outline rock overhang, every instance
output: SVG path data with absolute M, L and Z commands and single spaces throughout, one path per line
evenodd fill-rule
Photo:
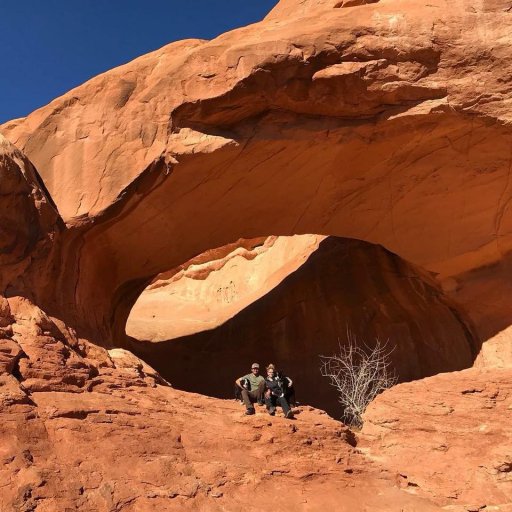
M 190 40 L 173 44 L 95 78 L 25 118 L 3 126 L 4 132 L 35 160 L 52 195 L 68 223 L 64 253 L 81 254 L 79 263 L 69 259 L 64 280 L 77 280 L 64 303 L 77 302 L 81 311 L 91 295 L 105 295 L 105 304 L 97 304 L 102 332 L 110 338 L 108 325 L 124 323 L 117 318 L 120 296 L 135 296 L 154 275 L 205 251 L 243 237 L 314 232 L 360 239 L 383 245 L 403 258 L 438 274 L 442 281 L 500 260 L 510 249 L 510 218 L 506 196 L 508 160 L 507 85 L 501 78 L 508 68 L 506 30 L 508 15 L 501 3 L 435 2 L 425 6 L 417 2 L 383 1 L 342 10 L 338 3 L 300 3 L 305 10 L 293 12 L 298 3 L 280 4 L 288 13 L 221 36 L 210 42 Z M 493 46 L 483 34 L 492 30 Z M 93 286 L 85 282 L 96 273 Z M 75 187 L 76 181 L 93 185 Z M 101 134 L 109 132 L 108 145 Z

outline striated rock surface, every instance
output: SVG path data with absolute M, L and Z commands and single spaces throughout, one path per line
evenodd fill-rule
M 324 237 L 313 235 L 299 235 L 292 237 L 270 237 L 253 240 L 242 240 L 224 247 L 209 251 L 173 270 L 159 275 L 140 296 L 130 313 L 126 328 L 127 335 L 140 340 L 163 341 L 214 328 L 224 323 L 250 304 L 265 295 L 285 278 L 303 264 Z

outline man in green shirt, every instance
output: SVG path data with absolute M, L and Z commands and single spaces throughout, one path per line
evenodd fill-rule
M 251 367 L 251 373 L 240 378 L 235 381 L 236 385 L 240 387 L 242 398 L 246 407 L 246 415 L 250 415 L 255 414 L 253 403 L 257 401 L 260 406 L 264 404 L 263 398 L 265 387 L 265 380 L 259 373 L 259 363 L 253 363 Z M 250 384 L 250 390 L 243 387 L 241 383 L 242 379 L 247 379 Z

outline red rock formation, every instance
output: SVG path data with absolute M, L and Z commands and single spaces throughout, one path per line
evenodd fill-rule
M 269 237 L 265 239 L 245 240 L 208 252 L 186 263 L 179 268 L 159 275 L 155 280 L 142 294 L 131 311 L 127 322 L 126 331 L 129 336 L 139 340 L 164 341 L 214 328 L 224 323 L 246 307 L 266 294 L 303 263 L 318 246 L 323 237 L 312 235 L 304 235 L 292 237 Z
M 43 189 L 41 181 L 33 166 L 25 156 L 4 138 L 0 134 L 0 181 L 1 185 L 0 204 L 0 291 L 2 295 L 6 289 L 12 294 L 21 289 L 29 292 L 33 296 L 41 293 L 48 283 L 41 274 L 48 270 L 48 259 L 58 239 L 62 223 L 53 205 Z M 7 310 L 0 306 L 0 314 Z
M 266 20 L 278 19 L 285 19 L 289 17 L 296 17 L 310 15 L 314 13 L 321 15 L 335 8 L 342 8 L 358 6 L 377 2 L 378 0 L 304 0 L 300 1 L 294 0 L 281 0 L 271 12 L 267 15 Z
M 479 348 L 474 337 L 471 324 L 464 316 L 457 312 L 436 285 L 433 279 L 379 247 L 352 240 L 328 238 L 311 255 L 308 260 L 273 289 L 217 328 L 157 343 L 130 343 L 129 348 L 149 363 L 178 388 L 219 397 L 231 397 L 233 378 L 247 373 L 247 367 L 254 360 L 267 364 L 274 361 L 295 380 L 298 400 L 326 410 L 334 417 L 339 417 L 341 413 L 336 394 L 319 372 L 319 354 L 332 355 L 345 342 L 347 327 L 361 341 L 372 347 L 376 339 L 389 340 L 392 364 L 400 381 L 416 379 L 442 372 L 464 369 L 471 366 Z M 180 317 L 178 324 L 185 321 L 183 308 L 176 312 Z M 167 320 L 172 325 L 174 321 L 171 313 Z M 204 314 L 194 317 L 198 323 Z
M 434 511 L 429 501 L 405 496 L 395 484 L 393 474 L 384 475 L 376 468 L 358 477 L 365 463 L 353 447 L 354 436 L 338 423 L 318 411 L 304 409 L 296 424 L 259 414 L 256 418 L 243 418 L 237 405 L 173 391 L 148 366 L 119 348 L 109 352 L 75 336 L 74 331 L 45 313 L 22 294 L 38 287 L 45 276 L 31 273 L 37 269 L 50 269 L 54 254 L 48 246 L 56 243 L 58 218 L 37 182 L 37 174 L 21 153 L 3 142 L 0 173 L 3 192 L 0 213 L 2 224 L 2 281 L 10 298 L 0 297 L 0 508 L 4 512 L 73 510 L 89 511 L 216 510 L 258 510 L 261 505 L 252 498 L 263 494 L 286 510 L 301 507 L 311 511 L 342 499 L 344 510 L 352 510 L 361 500 L 353 484 L 357 480 L 376 491 L 363 500 L 366 506 L 383 511 L 393 503 Z M 20 227 L 14 238 L 10 227 Z M 19 217 L 14 217 L 13 200 Z
M 475 509 L 487 504 L 509 506 L 509 453 L 482 452 L 482 416 L 490 415 L 489 444 L 509 449 L 509 439 L 498 421 L 509 407 L 506 370 L 484 373 L 480 370 L 400 386 L 379 398 L 383 410 L 370 410 L 370 456 L 351 447 L 345 430 L 315 411 L 302 411 L 295 426 L 261 417 L 242 419 L 235 405 L 172 391 L 151 369 L 126 352 L 101 348 L 122 345 L 127 314 L 140 292 L 156 275 L 214 247 L 261 236 L 313 233 L 358 239 L 381 245 L 423 271 L 432 271 L 462 313 L 465 309 L 482 341 L 511 325 L 506 257 L 511 248 L 510 181 L 510 5 L 503 0 L 435 0 L 431 2 L 388 0 L 353 7 L 354 2 L 315 3 L 285 2 L 263 23 L 231 32 L 209 42 L 193 40 L 175 43 L 89 81 L 26 118 L 3 125 L 2 132 L 34 162 L 67 225 L 62 223 L 26 157 L 2 141 L 0 164 L 0 404 L 1 508 L 8 510 L 220 510 L 256 509 L 254 497 L 265 491 L 270 503 L 283 509 L 402 510 Z M 433 470 L 418 465 L 408 446 L 398 447 L 389 420 L 422 441 L 425 451 L 443 446 L 432 432 L 441 429 L 410 396 L 427 385 L 427 410 L 439 409 L 471 431 L 468 443 L 455 442 L 461 431 L 448 417 L 444 445 L 455 448 L 448 456 L 460 465 L 427 454 Z M 468 414 L 479 392 L 464 384 L 466 377 L 490 383 L 482 412 Z M 403 464 L 389 459 L 395 452 L 410 469 L 404 486 Z M 421 420 L 431 425 L 425 435 L 417 432 Z M 485 279 L 494 267 L 504 279 Z M 466 476 L 457 487 L 454 479 L 466 468 Z M 476 461 L 493 474 L 484 476 Z
M 220 247 L 237 239 L 271 234 L 317 233 L 356 238 L 380 244 L 406 260 L 438 274 L 441 283 L 455 279 L 461 288 L 468 272 L 499 261 L 510 248 L 510 216 L 508 206 L 509 131 L 508 116 L 508 42 L 506 2 L 436 2 L 429 4 L 391 0 L 344 9 L 323 9 L 321 16 L 300 9 L 253 26 L 228 33 L 211 42 L 185 41 L 171 45 L 96 78 L 27 117 L 3 126 L 4 133 L 22 148 L 37 165 L 69 226 L 78 226 L 69 238 L 63 283 L 75 281 L 51 309 L 100 343 L 115 344 L 122 336 L 128 312 L 137 295 L 155 275 L 213 247 Z M 491 324 L 494 333 L 511 323 L 508 308 Z M 461 303 L 475 319 L 478 315 L 478 303 Z M 64 306 L 76 302 L 76 311 Z
M 450 510 L 492 510 L 509 511 L 512 503 L 512 433 L 509 423 L 512 400 L 511 369 L 489 370 L 470 369 L 460 372 L 440 375 L 420 381 L 399 385 L 377 397 L 365 414 L 365 424 L 358 448 L 370 458 L 389 470 L 398 473 L 400 485 L 411 494 L 431 499 Z M 466 507 L 455 508 L 458 503 Z
M 319 411 L 304 410 L 293 425 L 280 416 L 272 419 L 258 410 L 256 417 L 243 417 L 237 404 L 177 392 L 168 387 L 144 388 L 135 386 L 132 379 L 130 386 L 96 389 L 88 393 L 36 392 L 23 401 L 4 384 L 0 389 L 2 422 L 0 428 L 2 490 L 0 496 L 2 511 L 39 510 L 46 512 L 61 510 L 143 512 L 185 510 L 213 511 L 234 510 L 258 511 L 266 502 L 287 510 L 315 511 L 336 504 L 337 510 L 348 511 L 364 507 L 383 512 L 399 505 L 404 510 L 435 511 L 436 507 L 429 500 L 408 495 L 395 484 L 396 475 L 369 464 L 351 445 L 345 428 Z M 368 491 L 361 496 L 362 486 Z

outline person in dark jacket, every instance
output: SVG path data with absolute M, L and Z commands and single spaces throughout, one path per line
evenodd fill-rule
M 286 395 L 286 390 L 294 384 L 289 378 L 277 373 L 274 364 L 269 364 L 266 369 L 267 371 L 267 376 L 265 380 L 266 389 L 265 394 L 265 402 L 269 415 L 275 415 L 276 405 L 280 405 L 282 408 L 286 418 L 293 419 L 293 413 L 287 400 Z

